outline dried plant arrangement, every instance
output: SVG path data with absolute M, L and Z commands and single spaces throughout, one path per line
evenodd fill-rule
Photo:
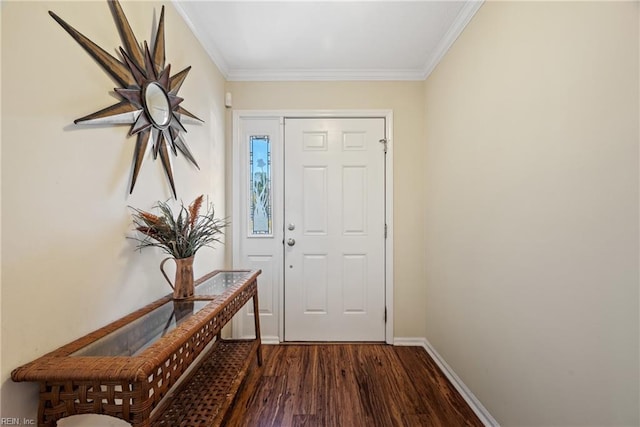
M 131 237 L 139 242 L 137 249 L 141 250 L 146 247 L 158 247 L 176 259 L 191 258 L 201 247 L 212 247 L 216 243 L 221 243 L 222 231 L 229 223 L 226 219 L 216 218 L 213 204 L 206 204 L 206 213 L 200 214 L 203 204 L 204 195 L 200 195 L 186 208 L 183 203 L 176 217 L 167 202 L 158 202 L 154 207 L 159 211 L 157 215 L 135 208 L 130 208 L 134 211 L 132 215 L 135 229 L 145 237 Z

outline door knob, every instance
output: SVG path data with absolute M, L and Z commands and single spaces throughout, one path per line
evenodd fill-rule
M 291 238 L 290 237 L 287 241 L 287 244 L 290 246 L 294 246 L 296 242 L 295 243 L 295 239 Z

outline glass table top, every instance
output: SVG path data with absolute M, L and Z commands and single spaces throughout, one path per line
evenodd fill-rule
M 230 287 L 246 280 L 250 275 L 252 271 L 221 271 L 216 274 L 202 283 L 195 287 L 195 296 L 212 295 L 221 295 Z
M 170 301 L 137 319 L 71 354 L 71 356 L 134 356 L 148 347 L 158 339 L 164 336 L 212 301 L 184 301 Z
M 199 311 L 213 301 L 209 300 L 174 300 L 166 303 L 126 325 L 116 330 L 75 352 L 70 356 L 135 356 Z M 252 271 L 220 271 L 195 287 L 195 297 L 222 295 L 228 288 L 246 280 L 250 275 Z

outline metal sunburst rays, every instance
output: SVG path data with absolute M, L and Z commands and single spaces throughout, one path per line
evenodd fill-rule
M 131 183 L 129 193 L 133 191 L 149 142 L 151 142 L 154 160 L 159 155 L 174 197 L 177 198 L 169 150 L 176 156 L 180 151 L 196 168 L 200 169 L 181 134 L 186 131 L 180 120 L 182 115 L 204 122 L 179 105 L 184 101 L 177 94 L 191 67 L 190 66 L 170 77 L 170 64 L 165 65 L 164 8 L 163 5 L 155 38 L 150 49 L 145 40 L 143 47 L 138 43 L 119 2 L 115 0 L 109 0 L 123 45 L 120 50 L 123 61 L 115 58 L 72 27 L 50 10 L 49 13 L 102 67 L 111 76 L 120 84 L 121 88 L 115 88 L 116 93 L 122 98 L 120 102 L 74 121 L 74 123 L 95 124 L 132 124 L 129 135 L 138 135 L 134 152 Z

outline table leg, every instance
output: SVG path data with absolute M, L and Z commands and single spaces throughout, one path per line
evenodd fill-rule
M 258 291 L 256 287 L 256 291 L 253 297 L 253 305 L 255 328 L 256 340 L 258 340 L 257 358 L 259 366 L 262 366 L 263 359 L 262 358 L 261 338 L 260 325 L 259 309 L 258 298 Z

